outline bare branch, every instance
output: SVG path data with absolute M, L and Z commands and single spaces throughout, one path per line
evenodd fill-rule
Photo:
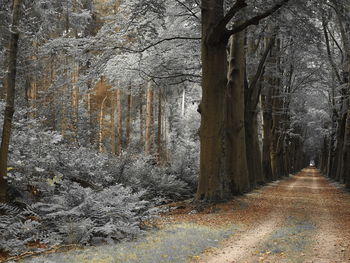
M 173 37 L 169 38 L 165 38 L 158 41 L 147 46 L 143 48 L 138 50 L 129 48 L 122 46 L 116 46 L 112 49 L 121 49 L 129 52 L 136 53 L 142 53 L 153 47 L 154 47 L 164 42 L 178 40 L 201 40 L 201 37 Z
M 339 72 L 333 59 L 329 43 L 329 39 L 327 31 L 327 26 L 325 20 L 325 18 L 323 18 L 322 23 L 325 39 L 327 51 L 328 58 L 334 72 L 339 82 L 339 83 L 343 83 L 342 82 Z
M 235 26 L 229 30 L 226 31 L 225 39 L 228 40 L 230 36 L 237 33 L 242 31 L 251 25 L 258 25 L 260 21 L 261 20 L 271 15 L 281 8 L 282 6 L 286 4 L 289 0 L 282 0 L 282 1 L 269 9 L 262 13 L 260 13 L 253 17 L 247 20 L 241 24 Z
M 236 0 L 236 2 L 232 7 L 227 13 L 224 18 L 220 21 L 216 27 L 217 29 L 221 29 L 225 28 L 227 24 L 228 24 L 238 11 L 248 6 L 247 5 L 245 1 L 246 0 Z
M 257 84 L 264 70 L 264 66 L 267 58 L 274 44 L 276 37 L 277 32 L 275 33 L 274 33 L 267 46 L 261 59 L 260 60 L 257 71 L 249 87 L 249 97 L 252 101 L 251 106 L 252 104 L 254 110 L 257 106 L 259 101 L 259 97 L 261 92 L 261 85 L 257 86 Z
M 331 37 L 334 42 L 338 48 L 341 54 L 342 59 L 341 60 L 343 64 L 344 58 L 344 53 L 340 45 L 333 34 L 332 33 L 329 27 L 326 25 L 327 30 Z
M 182 2 L 179 0 L 175 0 L 175 1 L 185 8 L 192 16 L 199 20 L 201 19 L 196 15 L 196 13 L 192 11 L 192 9 L 187 6 Z

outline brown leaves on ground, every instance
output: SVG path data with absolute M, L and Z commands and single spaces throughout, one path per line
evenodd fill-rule
M 10 256 L 9 252 L 3 249 L 0 249 L 0 262 L 5 261 L 5 259 L 6 259 Z

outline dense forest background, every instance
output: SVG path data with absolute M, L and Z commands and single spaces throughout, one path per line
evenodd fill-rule
M 0 158 L 0 253 L 17 254 L 30 250 L 61 244 L 97 244 L 135 237 L 142 231 L 142 221 L 158 213 L 158 205 L 182 199 L 194 198 L 197 204 L 227 200 L 233 195 L 246 193 L 259 186 L 298 171 L 313 161 L 326 175 L 350 186 L 350 121 L 349 88 L 350 56 L 350 6 L 347 0 L 222 1 L 202 0 L 66 0 L 8 1 L 0 0 L 0 98 L 2 137 Z

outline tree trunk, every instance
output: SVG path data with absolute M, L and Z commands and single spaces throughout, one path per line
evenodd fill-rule
M 73 68 L 72 85 L 72 92 L 71 96 L 72 100 L 71 102 L 72 112 L 72 128 L 74 133 L 74 137 L 73 139 L 78 145 L 78 130 L 79 110 L 79 88 L 77 84 L 79 76 L 79 66 L 78 64 L 75 60 L 73 64 L 74 70 Z
M 120 155 L 122 151 L 122 113 L 121 96 L 121 92 L 119 88 L 118 88 L 116 92 L 116 98 L 117 116 L 117 123 L 118 127 L 117 132 L 118 140 L 116 153 L 118 154 L 116 155 Z
M 281 94 L 280 79 L 273 76 L 269 76 L 268 79 L 272 89 L 272 117 L 271 140 L 270 150 L 271 160 L 271 165 L 273 178 L 276 179 L 282 176 L 281 171 L 281 161 L 280 154 L 281 156 L 283 137 L 281 123 L 281 114 L 283 107 L 283 102 L 281 98 Z M 280 41 L 276 38 L 276 43 L 274 47 L 271 52 L 271 56 L 270 61 L 271 65 L 275 71 L 279 73 L 279 59 Z
M 244 41 L 240 42 L 240 37 L 236 38 L 232 45 L 237 49 L 232 52 L 232 57 L 237 57 L 238 61 L 230 60 L 231 70 L 227 75 L 227 59 L 226 48 L 228 39 L 233 35 L 243 31 L 250 25 L 256 24 L 262 19 L 270 15 L 284 5 L 288 0 L 278 3 L 267 11 L 235 25 L 228 31 L 227 26 L 238 11 L 247 6 L 246 1 L 237 1 L 224 17 L 224 0 L 202 0 L 201 5 L 202 36 L 201 49 L 202 71 L 202 100 L 198 110 L 201 114 L 200 139 L 200 174 L 196 197 L 196 200 L 221 201 L 231 196 L 233 192 L 242 192 L 249 189 L 249 183 L 246 168 L 245 132 L 244 125 L 244 69 L 238 68 L 244 64 Z M 239 96 L 236 98 L 229 98 L 230 93 Z M 231 104 L 236 100 L 240 106 Z M 238 134 L 239 138 L 234 138 L 232 134 Z M 230 81 L 226 88 L 228 74 Z M 235 116 L 234 108 L 238 110 L 238 114 Z M 234 127 L 231 134 L 229 128 Z M 237 175 L 236 171 L 243 172 Z
M 341 174 L 340 176 L 343 181 L 346 185 L 348 188 L 350 185 L 350 108 L 348 108 L 347 116 L 346 121 L 344 132 L 345 133 L 344 140 L 343 149 L 342 164 Z
M 274 179 L 272 172 L 271 161 L 271 157 L 270 152 L 272 136 L 271 134 L 272 124 L 272 91 L 271 87 L 267 87 L 267 90 L 265 90 L 265 94 L 263 94 L 261 99 L 262 103 L 263 115 L 263 147 L 262 162 L 264 178 L 269 182 L 273 181 Z
M 115 92 L 116 91 L 112 90 L 111 95 L 111 152 L 114 154 L 116 154 L 116 132 L 115 119 L 116 103 L 116 99 Z
M 257 184 L 261 185 L 265 183 L 265 180 L 263 174 L 262 165 L 262 161 L 260 148 L 259 141 L 258 129 L 257 112 L 246 112 L 245 117 L 245 122 L 246 144 L 247 158 L 247 162 L 249 173 L 249 180 L 253 189 Z
M 107 98 L 107 96 L 102 100 L 100 108 L 99 125 L 99 152 L 103 152 L 104 150 L 104 117 L 104 108 L 105 102 Z
M 162 94 L 161 89 L 159 89 L 158 100 L 158 123 L 157 140 L 157 144 L 158 160 L 159 164 L 162 160 L 162 123 Z
M 202 100 L 199 109 L 201 115 L 200 138 L 200 175 L 196 197 L 200 200 L 217 201 L 225 199 L 231 195 L 229 184 L 229 178 L 225 170 L 225 163 L 226 157 L 224 145 L 225 141 L 225 137 L 223 109 L 223 105 L 225 101 L 225 93 L 227 65 L 226 42 L 215 42 L 209 41 L 213 27 L 224 17 L 223 0 L 216 1 L 208 0 L 202 0 L 202 42 L 201 46 L 202 62 Z
M 152 148 L 151 142 L 153 127 L 153 91 L 152 86 L 150 81 L 147 89 L 146 108 L 146 117 L 145 144 L 145 154 L 147 155 L 151 154 L 151 146 Z
M 261 89 L 262 85 L 259 82 L 264 72 L 264 66 L 267 58 L 274 44 L 275 36 L 273 36 L 268 43 L 265 40 L 265 49 L 262 55 L 258 66 L 257 71 L 254 75 L 249 76 L 249 86 L 246 87 L 245 92 L 245 121 L 246 143 L 247 160 L 249 173 L 249 178 L 252 188 L 256 186 L 256 184 L 264 184 L 265 180 L 263 172 L 261 152 L 259 142 L 258 119 L 258 109 L 259 99 L 261 95 Z M 252 54 L 257 48 L 251 39 L 250 44 L 251 48 L 250 49 Z
M 141 147 L 144 147 L 144 137 L 143 135 L 144 131 L 143 118 L 144 120 L 143 115 L 143 93 L 141 90 L 140 95 L 139 112 L 140 131 L 140 143 Z
M 250 190 L 250 184 L 247 163 L 245 131 L 245 119 L 244 121 L 245 105 L 244 95 L 245 87 L 245 48 L 244 44 L 245 36 L 245 32 L 240 32 L 231 37 L 229 62 L 227 91 L 226 98 L 227 102 L 226 103 L 227 108 L 226 113 L 227 122 L 226 135 L 227 141 L 225 147 L 227 147 L 227 164 L 226 164 L 228 172 L 231 177 L 231 192 L 235 194 L 243 193 Z M 255 176 L 252 174 L 253 185 L 255 182 Z
M 336 165 L 334 166 L 333 173 L 334 179 L 338 181 L 341 181 L 341 172 L 343 164 L 343 157 L 344 143 L 346 130 L 347 112 L 346 112 L 342 114 L 342 117 L 339 123 L 337 141 L 337 147 L 335 159 L 336 161 Z
M 15 101 L 15 94 L 16 76 L 17 70 L 16 66 L 17 60 L 18 44 L 19 34 L 18 27 L 20 16 L 21 0 L 13 0 L 12 20 L 10 42 L 9 48 L 8 71 L 6 80 L 7 82 L 7 89 L 6 106 L 4 114 L 4 119 L 2 135 L 2 139 L 0 149 L 0 202 L 6 201 L 7 191 L 7 183 L 4 177 L 8 176 L 7 175 L 8 154 L 11 135 L 13 114 L 14 114 L 15 109 L 14 105 Z
M 185 106 L 186 92 L 185 88 L 183 89 L 182 98 L 181 113 L 182 118 L 184 117 L 185 113 Z
M 130 85 L 129 93 L 127 99 L 127 121 L 126 140 L 126 148 L 128 148 L 130 144 L 131 136 L 131 128 L 132 130 L 131 123 L 131 116 L 132 102 L 131 87 Z

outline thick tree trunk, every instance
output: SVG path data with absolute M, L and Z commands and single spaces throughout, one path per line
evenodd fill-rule
M 326 136 L 324 139 L 321 155 L 322 156 L 321 161 L 321 171 L 323 175 L 326 175 L 327 171 L 328 159 L 328 153 L 329 151 L 328 142 L 329 144 L 328 139 Z M 350 137 L 349 138 L 350 140 Z
M 199 110 L 201 114 L 200 139 L 200 175 L 196 198 L 201 200 L 216 201 L 223 200 L 231 196 L 229 182 L 229 178 L 226 172 L 225 164 L 226 156 L 224 144 L 225 144 L 225 131 L 223 111 L 223 107 L 225 100 L 225 92 L 227 67 L 226 42 L 217 42 L 209 41 L 214 26 L 222 19 L 224 14 L 223 7 L 223 0 L 216 1 L 208 0 L 202 0 L 202 43 L 201 47 L 202 61 L 202 99 Z
M 245 92 L 245 121 L 246 143 L 247 162 L 248 166 L 249 174 L 249 179 L 252 189 L 257 184 L 264 184 L 265 182 L 262 165 L 262 156 L 259 143 L 258 119 L 258 109 L 259 99 L 261 95 L 261 89 L 262 85 L 259 81 L 264 71 L 264 66 L 267 58 L 273 46 L 275 37 L 272 37 L 269 41 L 269 43 L 266 42 L 265 49 L 260 60 L 257 70 L 256 74 L 249 77 L 249 86 L 246 87 Z M 258 48 L 252 46 L 250 50 L 255 50 Z M 251 44 L 254 41 L 250 41 Z
M 271 157 L 270 152 L 272 137 L 271 133 L 272 125 L 272 89 L 269 87 L 267 87 L 267 91 L 262 95 L 262 99 L 263 119 L 263 145 L 262 162 L 264 178 L 269 182 L 273 181 L 275 178 L 273 177 L 271 163 Z
M 7 183 L 4 177 L 7 176 L 7 168 L 9 147 L 11 135 L 13 114 L 15 110 L 15 96 L 16 76 L 17 70 L 16 65 L 17 61 L 18 43 L 19 35 L 18 26 L 20 18 L 20 10 L 22 2 L 21 0 L 14 0 L 13 3 L 12 18 L 11 33 L 9 47 L 8 71 L 6 80 L 7 82 L 7 90 L 6 105 L 4 115 L 4 120 L 2 134 L 2 139 L 0 149 L 0 202 L 6 201 L 7 191 Z
M 269 83 L 272 87 L 272 117 L 271 140 L 270 150 L 271 160 L 271 165 L 273 178 L 276 179 L 282 176 L 281 171 L 281 157 L 283 137 L 281 123 L 281 114 L 283 107 L 283 102 L 281 96 L 280 79 L 273 76 L 269 76 Z M 270 62 L 274 69 L 278 72 L 279 70 L 279 60 L 278 55 L 280 42 L 277 38 L 275 45 L 271 54 Z
M 229 62 L 227 92 L 226 96 L 227 118 L 226 134 L 227 162 L 226 167 L 231 179 L 231 189 L 232 193 L 237 194 L 243 193 L 250 190 L 249 174 L 247 164 L 245 129 L 245 102 L 244 98 L 245 84 L 245 48 L 244 44 L 245 36 L 245 32 L 240 32 L 231 37 Z M 255 183 L 255 174 L 251 174 L 253 186 Z
M 201 116 L 200 139 L 200 175 L 196 198 L 201 200 L 220 201 L 229 197 L 234 193 L 243 192 L 249 189 L 249 185 L 246 158 L 244 119 L 244 69 L 239 67 L 244 64 L 244 36 L 235 38 L 231 55 L 239 60 L 230 59 L 229 83 L 226 90 L 227 60 L 226 48 L 229 37 L 243 31 L 247 27 L 252 24 L 256 24 L 262 19 L 270 15 L 280 8 L 287 0 L 277 4 L 263 13 L 235 25 L 228 31 L 226 27 L 239 10 L 247 6 L 246 1 L 237 1 L 224 17 L 224 0 L 202 0 L 201 4 L 202 16 L 202 36 L 201 48 L 202 70 L 202 99 L 199 109 Z M 232 94 L 238 97 L 228 97 Z M 236 100 L 238 104 L 231 105 Z M 233 134 L 239 135 L 237 139 Z
M 348 188 L 350 185 L 350 108 L 349 108 L 347 113 L 347 117 L 344 131 L 345 135 L 344 138 L 342 162 L 342 166 L 341 173 L 340 177 L 342 180 L 346 185 Z
M 262 166 L 262 156 L 259 143 L 258 124 L 257 117 L 257 113 L 253 112 L 249 112 L 251 113 L 246 113 L 246 126 L 245 124 L 246 140 L 247 162 L 249 173 L 249 180 L 251 184 L 251 188 L 257 185 L 261 185 L 265 183 Z
M 336 153 L 335 157 L 336 165 L 334 165 L 333 174 L 335 180 L 340 181 L 341 181 L 341 172 L 343 164 L 343 158 L 344 142 L 346 129 L 347 113 L 343 113 L 341 120 L 339 122 L 338 132 L 337 139 L 337 144 Z

